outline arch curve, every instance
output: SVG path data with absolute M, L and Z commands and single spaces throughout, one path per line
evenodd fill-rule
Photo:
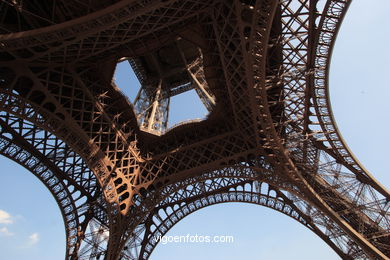
M 337 126 L 332 110 L 329 91 L 329 73 L 332 53 L 341 24 L 348 9 L 352 1 L 329 0 L 324 9 L 325 16 L 323 14 L 319 24 L 319 32 L 317 38 L 317 48 L 314 57 L 314 63 L 315 69 L 313 95 L 314 107 L 323 132 L 326 138 L 324 145 L 329 146 L 338 154 L 334 155 L 350 170 L 359 177 L 369 179 L 373 187 L 385 197 L 389 197 L 390 195 L 387 189 L 376 180 L 354 155 L 344 140 Z
M 187 183 L 174 191 L 159 203 L 141 224 L 136 227 L 132 235 L 127 242 L 122 253 L 123 259 L 148 259 L 156 246 L 159 237 L 164 235 L 176 224 L 185 217 L 200 209 L 216 204 L 232 202 L 241 202 L 255 204 L 267 207 L 275 210 L 294 219 L 311 230 L 322 239 L 338 254 L 345 259 L 350 258 L 342 246 L 336 243 L 330 238 L 329 234 L 325 234 L 318 221 L 310 215 L 315 209 L 303 200 L 270 184 L 265 181 L 258 181 L 242 178 L 221 177 L 220 178 L 198 180 Z M 322 214 L 318 211 L 316 214 Z
M 97 180 L 105 187 L 104 192 L 107 197 L 113 196 L 116 190 L 108 189 L 114 185 L 112 179 L 105 180 L 108 175 L 108 170 L 106 166 L 107 161 L 102 152 L 96 144 L 89 142 L 90 140 L 86 133 L 79 130 L 79 126 L 73 120 L 70 120 L 68 111 L 63 107 L 57 110 L 52 111 L 53 105 L 45 106 L 40 105 L 44 102 L 50 105 L 50 101 L 57 102 L 53 97 L 49 98 L 36 86 L 31 86 L 23 96 L 17 90 L 15 94 L 15 86 L 10 86 L 5 89 L 0 89 L 0 110 L 11 115 L 30 122 L 54 136 L 71 147 L 74 152 L 82 156 L 89 169 L 95 174 Z M 38 79 L 30 80 L 34 85 Z M 120 207 L 113 203 L 114 207 Z M 69 116 L 64 118 L 64 114 Z
M 38 178 L 46 187 L 50 191 L 57 203 L 62 215 L 66 234 L 66 254 L 65 259 L 75 259 L 78 253 L 80 245 L 85 236 L 86 226 L 92 217 L 99 218 L 97 212 L 102 210 L 105 207 L 99 206 L 99 197 L 101 197 L 101 192 L 98 186 L 94 174 L 87 167 L 84 161 L 75 153 L 71 151 L 67 145 L 52 134 L 44 130 L 29 122 L 11 114 L 2 111 L 0 114 L 0 154 L 14 161 L 28 170 Z M 103 210 L 103 217 L 101 213 L 99 222 L 106 222 Z
M 79 220 L 81 217 L 85 217 L 85 212 L 78 210 L 77 201 L 81 199 L 80 197 L 74 197 L 75 191 L 70 191 L 64 181 L 60 180 L 50 168 L 42 163 L 40 160 L 31 153 L 16 144 L 6 136 L 0 135 L 0 155 L 12 160 L 25 168 L 40 180 L 50 192 L 54 198 L 62 215 L 67 240 L 66 247 L 66 259 L 76 251 L 76 245 L 78 238 L 78 228 L 80 224 Z

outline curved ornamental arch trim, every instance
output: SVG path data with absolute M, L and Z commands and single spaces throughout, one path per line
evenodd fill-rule
M 356 207 L 357 219 L 362 219 L 368 216 L 368 221 L 372 222 L 376 222 L 379 229 L 377 232 L 361 231 L 363 235 L 367 238 L 378 248 L 387 255 L 389 251 L 388 242 L 390 224 L 388 220 L 389 216 L 390 196 L 389 191 L 374 178 L 360 163 L 350 150 L 342 137 L 335 120 L 332 111 L 329 92 L 329 72 L 332 52 L 336 41 L 336 37 L 343 19 L 351 1 L 332 0 L 327 2 L 324 13 L 319 25 L 317 40 L 317 45 L 314 60 L 314 85 L 312 90 L 313 102 L 317 119 L 321 128 L 320 132 L 315 133 L 316 142 L 316 146 L 325 151 L 333 158 L 334 164 L 339 164 L 338 168 L 341 174 L 330 178 L 323 178 L 342 194 L 347 193 L 341 187 L 350 185 L 350 190 L 348 195 L 351 201 L 360 207 Z M 381 238 L 383 242 L 378 242 Z
M 262 187 L 258 184 L 262 182 L 267 182 L 270 186 L 269 190 L 274 190 L 281 197 L 285 198 L 284 201 L 288 201 L 297 211 L 301 212 L 301 216 L 308 222 L 314 231 L 340 255 L 346 259 L 353 258 L 366 257 L 360 247 L 329 218 L 325 215 L 316 209 L 302 198 L 300 194 L 291 187 L 287 187 L 291 192 L 286 193 L 290 195 L 284 195 L 285 189 L 278 186 L 280 180 L 276 179 L 272 180 L 272 176 L 265 174 L 270 169 L 264 169 L 263 173 L 253 171 L 253 169 L 246 169 L 239 167 L 241 174 L 236 170 L 228 169 L 221 171 L 217 171 L 202 175 L 194 179 L 189 179 L 171 186 L 167 186 L 164 190 L 158 193 L 162 195 L 158 208 L 170 207 L 173 208 L 175 204 L 181 207 L 187 203 L 203 199 L 210 195 L 227 192 L 232 189 L 240 190 L 237 186 L 244 186 L 243 193 L 253 193 L 254 190 L 259 191 L 263 191 L 259 188 L 255 189 L 251 187 Z M 145 250 L 145 246 L 151 244 L 155 245 L 155 241 L 150 241 L 151 239 L 145 231 L 152 224 L 151 220 L 156 211 L 151 208 L 144 208 L 145 212 L 153 212 L 148 216 L 140 217 L 141 222 L 132 223 L 137 227 L 127 229 L 132 233 L 128 235 L 128 239 L 124 248 L 123 257 L 138 258 Z M 169 216 L 164 220 L 171 223 L 170 217 L 177 219 L 175 216 L 170 216 Z M 149 205 L 148 201 L 143 201 L 138 205 Z M 250 189 L 245 189 L 247 183 L 250 183 Z M 284 192 L 277 191 L 278 189 L 284 190 Z M 265 193 L 269 194 L 270 192 L 266 190 Z M 156 232 L 160 232 L 157 228 Z M 137 214 L 132 215 L 137 217 Z
M 29 122 L 8 113 L 0 112 L 0 154 L 14 161 L 28 170 L 32 173 L 46 186 L 53 196 L 57 203 L 62 215 L 65 227 L 66 239 L 66 254 L 65 259 L 73 259 L 78 252 L 81 243 L 88 234 L 86 231 L 86 226 L 92 217 L 91 214 L 101 222 L 107 222 L 104 209 L 100 190 L 94 177 L 82 159 L 76 154 L 62 141 L 50 133 Z
M 33 152 L 31 152 L 16 144 L 15 140 L 11 139 L 8 137 L 4 136 L 5 132 L 1 132 L 0 141 L 0 154 L 12 160 L 25 168 L 35 175 L 46 187 L 53 196 L 56 201 L 62 215 L 66 234 L 66 254 L 65 258 L 69 259 L 78 249 L 77 243 L 80 241 L 79 232 L 79 228 L 82 221 L 85 217 L 87 209 L 86 205 L 82 202 L 84 197 L 77 195 L 78 190 L 76 188 L 72 191 L 68 189 L 68 185 L 58 178 L 52 169 L 48 166 L 43 164 L 40 159 L 35 156 Z
M 337 126 L 332 109 L 329 91 L 329 73 L 332 54 L 340 26 L 352 1 L 338 0 L 327 1 L 324 13 L 321 18 L 318 31 L 317 48 L 315 53 L 314 66 L 314 76 L 313 101 L 320 124 L 326 139 L 321 141 L 329 144 L 337 153 L 335 156 L 339 161 L 344 161 L 346 166 L 359 177 L 372 181 L 373 187 L 385 197 L 390 198 L 390 194 L 388 190 L 376 180 L 354 155 L 344 140 Z
M 137 197 L 134 203 L 137 207 L 133 208 L 129 216 L 131 218 L 130 227 L 128 225 L 124 241 L 137 239 L 136 234 L 140 232 L 140 227 L 150 213 L 154 210 L 155 206 L 168 200 L 181 200 L 185 201 L 188 196 L 192 196 L 194 192 L 198 192 L 203 190 L 195 189 L 181 194 L 177 192 L 185 187 L 196 187 L 197 182 L 204 183 L 209 180 L 224 178 L 223 185 L 232 185 L 238 181 L 242 181 L 245 179 L 259 181 L 267 180 L 267 182 L 275 186 L 283 187 L 284 190 L 288 191 L 297 196 L 299 196 L 299 190 L 296 189 L 291 185 L 283 183 L 279 176 L 272 175 L 269 166 L 262 168 L 257 167 L 253 168 L 244 167 L 241 165 L 236 168 L 231 167 L 203 174 L 195 178 L 186 179 L 166 186 L 161 190 L 157 190 L 147 193 L 140 193 L 143 195 Z
M 373 230 L 377 229 L 377 232 L 386 237 L 386 227 L 376 224 L 378 220 L 386 225 L 386 220 L 382 222 L 387 211 L 386 200 L 378 200 L 374 195 L 368 203 L 365 195 L 371 196 L 370 192 L 360 192 L 360 187 L 365 185 L 364 180 L 357 178 L 351 192 L 346 187 L 350 186 L 346 179 L 351 177 L 345 175 L 341 176 L 344 182 L 338 181 L 340 169 L 328 176 L 316 174 L 320 149 L 327 150 L 323 147 L 319 148 L 317 143 L 313 138 L 313 133 L 307 130 L 307 126 L 310 122 L 307 118 L 310 114 L 309 88 L 305 86 L 309 83 L 311 50 L 315 45 L 312 41 L 314 36 L 308 37 L 314 32 L 317 13 L 316 8 L 317 1 L 307 1 L 297 8 L 300 12 L 304 7 L 309 12 L 300 14 L 310 18 L 301 19 L 287 6 L 293 1 L 284 1 L 281 5 L 287 5 L 286 10 L 293 21 L 298 20 L 293 29 L 294 33 L 290 37 L 296 36 L 293 41 L 298 42 L 296 49 L 288 44 L 286 49 L 287 53 L 282 65 L 287 65 L 293 69 L 300 68 L 306 73 L 296 79 L 292 77 L 286 90 L 294 94 L 289 98 L 285 98 L 286 108 L 283 112 L 289 111 L 285 116 L 288 120 L 284 121 L 286 132 L 286 139 L 282 139 L 276 132 L 279 122 L 275 122 L 268 112 L 274 101 L 266 98 L 260 98 L 258 107 L 261 112 L 263 127 L 274 125 L 265 133 L 267 142 L 270 146 L 277 160 L 277 164 L 292 178 L 298 179 L 304 185 L 299 186 L 305 194 L 312 198 L 312 203 L 318 205 L 327 214 L 372 257 L 385 258 L 388 250 L 384 243 L 378 242 Z M 259 84 L 260 94 L 255 96 L 267 97 L 267 88 Z M 350 208 L 355 203 L 361 207 L 353 207 L 349 211 L 340 209 Z M 273 82 L 271 77 L 265 84 Z M 312 21 L 312 27 L 312 31 L 308 30 Z M 300 31 L 301 27 L 304 32 L 302 37 Z M 282 81 L 285 75 L 277 79 Z M 285 38 L 281 37 L 283 46 Z M 327 5 L 334 1 L 328 0 Z M 291 31 L 291 26 L 285 25 Z M 327 16 L 325 11 L 322 17 Z M 342 12 L 347 9 L 341 8 Z M 272 84 L 267 86 L 272 87 Z
M 330 220 L 326 219 L 320 223 L 313 218 L 310 214 L 314 215 L 315 209 L 311 207 L 305 202 L 293 196 L 284 194 L 265 182 L 261 182 L 245 179 L 238 179 L 232 182 L 232 179 L 226 179 L 226 183 L 221 182 L 222 178 L 217 178 L 212 180 L 208 179 L 203 180 L 211 184 L 202 186 L 198 179 L 191 184 L 186 184 L 180 189 L 173 193 L 156 207 L 148 217 L 143 224 L 139 225 L 134 233 L 134 237 L 128 241 L 122 254 L 124 259 L 148 259 L 159 241 L 159 237 L 163 236 L 176 224 L 185 217 L 196 211 L 205 207 L 217 204 L 231 202 L 242 202 L 260 205 L 273 209 L 286 215 L 294 219 L 312 231 L 331 247 L 332 249 L 344 259 L 351 259 L 355 255 L 361 255 L 361 251 L 357 245 L 352 241 L 347 238 L 340 239 L 339 241 L 332 239 L 332 233 L 325 232 L 321 225 L 328 227 L 332 225 Z M 205 190 L 205 193 L 192 195 L 192 197 L 183 196 L 183 200 L 177 200 L 176 194 L 192 188 L 188 188 L 196 185 Z M 216 190 L 207 190 L 212 187 Z M 217 185 L 223 185 L 217 189 Z
M 318 91 L 322 71 L 326 72 L 329 56 L 319 62 L 323 55 L 330 55 L 326 42 L 332 47 L 340 21 L 350 1 L 327 0 L 323 11 L 317 12 L 318 0 L 273 1 L 269 0 L 255 1 L 240 0 L 216 1 L 214 7 L 204 0 L 160 1 L 156 0 L 134 1 L 124 0 L 107 9 L 75 20 L 75 24 L 68 23 L 44 28 L 36 35 L 34 31 L 0 37 L 1 76 L 0 81 L 0 109 L 46 130 L 46 135 L 56 136 L 74 152 L 82 156 L 105 196 L 96 198 L 101 205 L 81 227 L 85 234 L 76 256 L 71 257 L 118 259 L 121 249 L 125 247 L 123 257 L 135 258 L 126 254 L 129 250 L 137 257 L 150 250 L 141 247 L 148 245 L 147 236 L 157 230 L 150 230 L 149 213 L 156 209 L 176 204 L 185 208 L 181 203 L 201 203 L 210 196 L 231 196 L 230 192 L 244 196 L 250 192 L 229 189 L 246 182 L 259 181 L 258 176 L 248 177 L 252 173 L 235 170 L 206 178 L 194 178 L 206 172 L 240 164 L 247 167 L 259 164 L 273 172 L 263 180 L 275 184 L 273 188 L 279 197 L 287 190 L 290 194 L 286 195 L 311 224 L 327 236 L 326 241 L 353 258 L 363 257 L 382 258 L 389 254 L 389 196 L 364 171 L 360 172 L 350 165 L 349 154 L 338 150 L 338 137 L 326 130 L 329 115 L 320 113 L 331 113 L 329 103 L 316 104 L 323 90 Z M 136 49 L 151 41 L 158 43 L 175 39 L 175 33 L 194 22 L 205 22 L 203 35 L 211 49 L 205 56 L 209 56 L 210 69 L 207 74 L 221 87 L 221 104 L 226 106 L 229 117 L 221 113 L 219 120 L 186 132 L 173 131 L 160 140 L 139 135 L 132 113 L 126 113 L 122 95 L 110 83 L 111 77 L 100 71 L 112 67 L 111 64 L 94 64 L 106 58 L 121 56 L 124 49 Z M 27 139 L 29 144 L 50 161 L 45 166 L 54 167 L 62 155 L 53 148 L 52 154 L 43 150 L 33 138 Z M 149 4 L 132 13 L 125 7 L 122 13 L 118 6 L 138 3 Z M 90 189 L 84 180 L 66 171 L 77 184 L 73 187 Z M 323 129 L 311 132 L 311 119 L 319 117 Z M 25 139 L 25 133 L 14 126 L 13 129 Z M 84 26 L 74 27 L 80 20 Z M 225 176 L 228 182 L 223 182 L 220 176 Z M 11 119 L 7 124 L 17 126 Z M 208 8 L 215 8 L 214 12 L 207 12 Z M 153 225 L 162 229 L 164 225 Z M 276 55 L 269 54 L 275 49 Z
M 169 212 L 163 212 L 167 215 L 166 219 L 159 217 L 156 212 L 155 218 L 162 222 L 156 227 L 151 227 L 152 234 L 150 236 L 148 244 L 142 248 L 141 257 L 140 259 L 148 259 L 151 254 L 157 245 L 158 238 L 163 236 L 176 224 L 185 217 L 197 211 L 206 207 L 218 204 L 233 202 L 242 202 L 264 206 L 273 209 L 286 215 L 294 219 L 304 225 L 308 226 L 304 219 L 300 216 L 298 212 L 291 208 L 290 206 L 284 205 L 283 201 L 278 199 L 261 194 L 241 193 L 227 192 L 225 193 L 221 193 L 213 196 L 209 196 L 187 204 L 183 205 L 179 208 L 175 209 L 169 216 Z

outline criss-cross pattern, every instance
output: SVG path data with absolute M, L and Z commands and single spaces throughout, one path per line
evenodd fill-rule
M 156 237 L 163 235 L 182 218 L 203 207 L 226 202 L 248 202 L 272 208 L 297 220 L 321 238 L 344 259 L 388 259 L 390 255 L 390 194 L 355 158 L 342 139 L 331 113 L 328 89 L 328 75 L 331 52 L 342 20 L 351 1 L 343 0 L 214 0 L 176 0 L 69 1 L 57 0 L 50 3 L 0 0 L 0 153 L 23 165 L 39 178 L 54 195 L 63 214 L 67 237 L 67 259 L 147 259 L 156 245 Z M 194 88 L 210 114 L 205 120 L 181 125 L 167 131 L 168 97 Z M 136 104 L 131 104 L 115 85 L 113 76 L 116 64 L 124 60 L 129 61 L 142 85 Z

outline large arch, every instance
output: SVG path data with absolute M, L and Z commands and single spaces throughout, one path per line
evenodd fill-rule
M 285 20 L 292 25 L 286 30 L 285 35 L 288 40 L 281 44 L 286 53 L 284 57 L 284 65 L 280 73 L 286 85 L 285 90 L 286 116 L 291 123 L 286 126 L 287 139 L 286 144 L 291 154 L 295 156 L 296 166 L 313 189 L 321 193 L 326 189 L 333 190 L 328 198 L 324 196 L 324 204 L 336 210 L 341 217 L 350 219 L 350 227 L 345 227 L 344 231 L 353 230 L 359 230 L 367 239 L 361 246 L 370 248 L 379 253 L 379 258 L 385 256 L 374 248 L 387 253 L 389 248 L 383 245 L 388 243 L 387 232 L 389 225 L 387 220 L 389 192 L 374 179 L 352 154 L 343 140 L 334 121 L 329 100 L 328 77 L 332 50 L 336 40 L 337 34 L 351 1 L 335 0 L 328 0 L 319 5 L 312 6 L 311 11 L 321 10 L 320 15 L 314 15 L 313 19 L 296 19 Z M 310 162 L 305 165 L 312 164 L 314 174 L 304 174 L 309 168 L 301 167 L 300 163 L 305 160 Z M 307 30 L 307 37 L 303 37 L 295 32 L 297 27 Z M 333 199 L 337 197 L 342 197 L 347 199 L 340 204 Z M 360 206 L 346 210 L 350 203 Z M 297 89 L 308 94 L 299 96 Z M 305 153 L 310 154 L 306 159 L 300 156 Z M 296 111 L 300 111 L 302 115 L 297 117 Z M 307 41 L 310 36 L 315 40 Z M 314 179 L 321 180 L 313 184 Z M 379 239 L 375 232 L 381 234 Z M 290 48 L 296 49 L 289 53 Z M 310 31 L 309 27 L 317 29 Z M 349 234 L 354 237 L 353 231 Z M 362 229 L 360 225 L 367 226 Z M 289 35 L 295 36 L 289 39 Z M 306 51 L 303 53 L 301 47 Z
M 332 46 L 339 26 L 350 1 L 328 0 L 321 15 L 317 16 L 317 1 L 282 1 L 278 7 L 276 1 L 257 1 L 252 27 L 244 27 L 243 19 L 239 18 L 239 25 L 234 22 L 245 1 L 230 2 L 217 10 L 214 20 L 220 53 L 224 62 L 223 70 L 231 92 L 238 96 L 234 100 L 238 132 L 243 132 L 238 136 L 232 135 L 233 141 L 227 144 L 224 139 L 186 150 L 175 157 L 169 152 L 170 163 L 164 159 L 151 164 L 142 172 L 148 174 L 156 169 L 165 169 L 167 174 L 171 174 L 179 159 L 183 168 L 197 174 L 195 166 L 219 158 L 218 167 L 225 167 L 226 160 L 231 165 L 249 158 L 229 154 L 234 146 L 240 152 L 267 156 L 274 166 L 273 173 L 286 183 L 294 184 L 286 188 L 276 181 L 272 190 L 276 192 L 276 196 L 228 189 L 259 180 L 229 176 L 230 182 L 225 182 L 222 176 L 210 178 L 211 183 L 223 184 L 217 188 L 210 185 L 208 178 L 200 178 L 171 184 L 168 179 L 161 181 L 163 196 L 159 196 L 160 190 L 152 190 L 144 201 L 142 192 L 159 174 L 155 172 L 143 180 L 138 161 L 139 152 L 131 123 L 131 117 L 123 117 L 115 102 L 108 101 L 107 97 L 123 101 L 116 91 L 110 91 L 110 82 L 97 82 L 95 70 L 88 74 L 91 64 L 81 64 L 93 56 L 97 60 L 103 52 L 110 56 L 113 50 L 120 50 L 120 44 L 129 43 L 133 38 L 126 38 L 111 47 L 112 38 L 99 35 L 119 32 L 119 24 L 129 29 L 131 7 L 127 7 L 120 16 L 118 7 L 127 4 L 125 0 L 100 14 L 102 19 L 97 21 L 95 14 L 77 22 L 101 22 L 109 15 L 113 15 L 110 24 L 90 28 L 81 26 L 79 32 L 72 26 L 64 28 L 60 25 L 48 28 L 38 34 L 34 32 L 12 35 L 2 43 L 6 53 L 15 53 L 15 57 L 25 59 L 8 61 L 1 68 L 5 75 L 0 78 L 0 108 L 8 115 L 5 126 L 16 125 L 7 132 L 16 131 L 8 141 L 17 139 L 20 146 L 40 160 L 47 158 L 45 165 L 62 178 L 68 175 L 60 173 L 66 169 L 68 153 L 57 153 L 63 140 L 86 161 L 82 163 L 102 186 L 107 203 L 100 212 L 103 219 L 108 215 L 112 242 L 109 252 L 115 259 L 124 232 L 131 242 L 144 235 L 146 241 L 154 234 L 149 225 L 162 230 L 165 225 L 152 224 L 153 216 L 146 214 L 154 208 L 169 208 L 176 203 L 180 209 L 182 202 L 202 206 L 205 198 L 227 203 L 223 198 L 239 201 L 248 194 L 256 194 L 256 200 L 274 201 L 275 205 L 286 203 L 286 199 L 275 201 L 279 197 L 297 195 L 299 203 L 315 205 L 323 211 L 305 212 L 304 206 L 290 202 L 289 206 L 301 210 L 300 216 L 322 232 L 321 225 L 332 234 L 332 239 L 325 238 L 334 249 L 353 256 L 368 254 L 383 257 L 383 252 L 387 252 L 386 241 L 389 195 L 353 158 L 341 139 L 331 118 L 330 104 L 326 102 L 326 75 Z M 270 112 L 277 101 L 268 99 L 274 78 L 266 78 L 266 63 L 268 34 L 275 8 L 280 8 L 283 24 L 294 24 L 275 36 L 274 43 L 287 53 L 283 58 L 281 69 L 272 75 L 285 84 L 282 114 L 288 119 L 279 124 Z M 31 130 L 31 143 L 26 138 L 21 118 L 45 130 L 45 138 L 56 134 L 55 146 L 42 146 L 42 138 L 35 138 L 35 129 Z M 173 1 L 148 1 L 154 3 L 141 11 L 142 15 L 160 11 L 156 7 L 165 6 L 174 11 L 173 21 L 185 21 Z M 68 39 L 67 34 L 78 36 L 88 29 L 92 31 L 86 37 L 100 43 L 100 47 L 90 48 L 88 41 L 77 37 Z M 130 197 L 136 192 L 122 180 L 133 184 L 140 180 L 145 181 L 137 196 Z M 79 183 L 79 175 L 75 174 L 69 181 L 82 192 L 84 185 Z M 150 254 L 153 246 L 145 242 L 140 249 L 141 256 Z M 311 117 L 318 118 L 322 127 L 320 130 L 311 125 Z M 159 23 L 161 17 L 157 15 L 153 30 L 164 32 Z M 81 63 L 71 69 L 63 64 L 73 59 Z M 125 233 L 118 221 L 124 220 L 132 225 Z M 201 11 L 192 6 L 186 12 L 195 16 Z M 219 154 L 202 153 L 208 145 L 215 146 L 206 152 L 219 150 Z M 41 39 L 46 36 L 65 40 L 57 46 L 53 39 Z M 233 37 L 241 38 L 243 44 L 231 45 Z M 236 77 L 242 70 L 251 75 L 244 78 Z M 206 9 L 207 1 L 198 1 L 198 6 Z M 37 42 L 48 48 L 40 53 Z M 246 139 L 252 148 L 240 145 Z M 165 214 L 167 223 L 175 214 Z M 242 57 L 231 50 L 242 49 Z M 251 97 L 252 107 L 245 100 L 247 96 Z M 86 236 L 77 232 L 77 241 Z M 198 158 L 191 157 L 193 152 L 201 154 Z M 97 233 L 106 232 L 104 228 L 99 227 Z M 94 222 L 90 220 L 90 229 L 94 230 Z M 123 218 L 118 212 L 130 213 Z M 25 57 L 33 47 L 32 56 Z M 131 179 L 124 178 L 125 173 L 131 175 Z M 229 53 L 234 59 L 229 58 L 223 53 Z M 278 131 L 286 129 L 281 137 Z M 160 189 L 158 184 L 150 189 Z M 100 246 L 93 242 L 92 248 Z M 229 27 L 234 33 L 229 32 L 225 27 Z M 286 196 L 285 189 L 292 193 Z M 211 188 L 205 193 L 204 187 Z M 108 223 L 102 220 L 99 225 Z M 309 18 L 300 18 L 308 14 Z
M 242 202 L 255 204 L 267 207 L 275 210 L 292 218 L 308 228 L 322 239 L 338 254 L 344 259 L 351 259 L 360 255 L 361 250 L 336 224 L 317 209 L 308 203 L 290 187 L 286 187 L 290 192 L 277 187 L 277 183 L 264 174 L 246 169 L 238 176 L 236 171 L 229 168 L 224 171 L 218 171 L 201 176 L 195 179 L 185 181 L 181 185 L 171 188 L 149 215 L 145 217 L 139 225 L 135 227 L 125 246 L 122 255 L 122 259 L 148 259 L 158 242 L 158 237 L 165 235 L 172 227 L 185 217 L 202 208 L 217 204 L 231 202 Z
M 327 2 L 325 9 L 325 15 L 323 15 L 319 23 L 319 30 L 317 42 L 317 49 L 315 54 L 314 63 L 315 67 L 314 78 L 313 99 L 316 113 L 323 131 L 326 141 L 324 139 L 324 145 L 332 147 L 337 154 L 333 155 L 338 159 L 353 173 L 360 177 L 370 179 L 372 187 L 384 196 L 389 196 L 388 190 L 379 183 L 359 161 L 354 155 L 344 140 L 337 126 L 331 107 L 329 89 L 329 74 L 331 59 L 338 32 L 347 10 L 351 2 L 333 0 Z
M 48 189 L 55 199 L 61 212 L 64 223 L 67 240 L 66 247 L 66 257 L 75 250 L 75 239 L 77 242 L 77 228 L 79 225 L 79 218 L 76 204 L 72 195 L 78 190 L 71 192 L 69 191 L 65 183 L 61 180 L 46 166 L 41 163 L 39 159 L 13 142 L 12 139 L 6 137 L 7 133 L 2 133 L 0 140 L 0 154 L 12 160 L 25 168 L 35 175 L 46 187 Z
M 26 64 L 24 66 L 17 63 L 10 62 L 10 64 L 0 65 L 2 69 L 0 87 L 0 111 L 32 123 L 38 128 L 44 129 L 47 135 L 54 136 L 57 142 L 50 146 L 54 155 L 61 155 L 54 150 L 60 148 L 58 144 L 66 145 L 66 151 L 72 154 L 71 158 L 67 158 L 69 154 L 58 158 L 53 158 L 52 163 L 57 164 L 60 160 L 64 161 L 64 165 L 68 165 L 70 161 L 74 156 L 76 161 L 81 162 L 82 166 L 76 165 L 78 174 L 82 170 L 86 170 L 82 174 L 88 175 L 87 180 L 81 179 L 87 187 L 91 185 L 99 190 L 99 196 L 94 191 L 86 189 L 84 193 L 89 197 L 87 201 L 93 205 L 98 199 L 97 212 L 91 209 L 85 222 L 78 226 L 76 248 L 71 253 L 71 257 L 77 260 L 81 243 L 85 237 L 88 224 L 92 217 L 96 218 L 98 223 L 107 226 L 117 218 L 119 210 L 128 200 L 119 205 L 116 201 L 119 199 L 115 188 L 114 177 L 121 179 L 120 169 L 115 169 L 114 165 L 121 159 L 117 158 L 112 161 L 95 142 L 90 141 L 96 137 L 93 133 L 97 133 L 98 139 L 105 139 L 100 143 L 116 152 L 120 149 L 132 149 L 122 143 L 117 144 L 113 147 L 114 140 L 108 141 L 117 137 L 109 132 L 101 133 L 100 129 L 104 127 L 112 127 L 106 112 L 102 108 L 99 103 L 95 105 L 95 98 L 85 86 L 81 79 L 70 71 L 57 67 L 46 70 L 41 70 L 37 67 L 38 72 Z M 87 105 L 82 102 L 73 100 L 72 87 L 79 86 L 78 93 L 82 97 Z M 85 117 L 91 118 L 87 126 L 77 121 L 74 117 L 80 118 L 80 112 Z M 96 247 L 96 239 L 88 240 L 87 246 Z M 46 165 L 49 158 L 43 157 Z M 128 125 L 129 132 L 133 131 L 132 127 Z M 113 126 L 115 132 L 122 132 Z M 102 90 L 94 87 L 95 92 Z M 115 170 L 115 176 L 109 174 Z M 80 174 L 71 177 L 79 178 Z M 102 192 L 105 198 L 99 197 Z M 127 152 L 128 156 L 132 156 L 131 152 Z M 115 240 L 113 235 L 109 239 Z M 122 194 L 128 191 L 121 190 Z M 123 140 L 123 135 L 118 134 Z M 53 93 L 54 89 L 58 93 Z M 89 128 L 86 132 L 84 128 Z M 92 119 L 95 116 L 97 120 Z
M 53 196 L 57 203 L 62 215 L 64 223 L 66 236 L 66 254 L 65 259 L 76 259 L 80 246 L 86 234 L 87 224 L 91 221 L 92 217 L 97 218 L 103 223 L 107 221 L 101 199 L 101 192 L 93 175 L 80 157 L 69 149 L 67 145 L 52 134 L 29 122 L 5 112 L 0 112 L 0 154 L 14 161 L 28 170 L 41 181 Z

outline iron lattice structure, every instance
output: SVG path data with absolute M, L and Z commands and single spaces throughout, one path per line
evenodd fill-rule
M 243 202 L 257 204 L 274 209 L 296 220 L 319 236 L 343 259 L 390 259 L 390 193 L 370 175 L 353 156 L 340 135 L 331 112 L 328 89 L 328 79 L 330 58 L 337 33 L 350 2 L 346 0 L 167 0 L 106 0 L 92 1 L 62 0 L 42 1 L 0 0 L 0 153 L 27 168 L 43 182 L 56 199 L 63 215 L 67 238 L 66 259 L 148 259 L 156 245 L 156 237 L 163 235 L 174 225 L 186 216 L 203 207 L 226 202 Z M 167 129 L 170 98 L 191 89 L 195 90 L 210 113 L 207 119 Z M 142 85 L 134 104 L 130 103 L 115 85 L 113 79 L 116 63 L 124 60 L 130 63 Z

